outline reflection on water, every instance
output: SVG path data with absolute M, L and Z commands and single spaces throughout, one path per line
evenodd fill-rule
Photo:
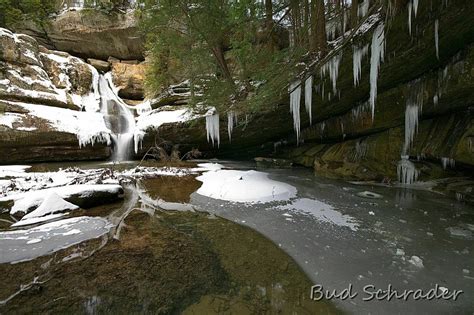
M 0 313 L 36 313 L 40 312 L 97 314 L 102 313 L 130 314 L 135 313 L 174 313 L 197 314 L 223 313 L 234 314 L 290 313 L 311 314 L 316 312 L 331 313 L 337 312 L 329 303 L 309 301 L 310 281 L 300 269 L 287 255 L 271 242 L 249 228 L 200 212 L 162 211 L 161 206 L 180 210 L 178 205 L 189 206 L 189 196 L 199 185 L 193 177 L 175 178 L 164 177 L 151 180 L 142 180 L 135 186 L 126 187 L 126 197 L 123 203 L 85 211 L 90 216 L 99 216 L 114 225 L 109 233 L 100 238 L 93 238 L 34 260 L 13 264 L 0 264 L 2 283 L 0 287 Z

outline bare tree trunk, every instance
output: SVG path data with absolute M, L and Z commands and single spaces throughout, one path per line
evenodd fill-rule
M 220 70 L 221 70 L 223 77 L 232 84 L 234 84 L 227 62 L 225 59 L 224 51 L 223 50 L 222 45 L 216 45 L 211 49 L 214 56 L 215 57 Z
M 356 27 L 358 23 L 358 8 L 359 0 L 352 0 L 351 9 L 351 24 L 352 28 Z
M 293 34 L 295 46 L 300 46 L 301 42 L 301 20 L 300 7 L 299 0 L 291 0 L 291 12 L 293 23 Z
M 266 26 L 267 30 L 271 30 L 273 26 L 273 7 L 272 0 L 265 0 L 265 14 Z
M 327 41 L 326 28 L 325 13 L 325 9 L 324 0 L 316 0 L 315 8 L 316 18 L 315 28 L 316 44 L 317 50 L 324 55 L 327 53 Z
M 304 0 L 304 43 L 306 48 L 310 48 L 310 39 L 309 41 L 310 35 L 310 9 L 309 0 Z

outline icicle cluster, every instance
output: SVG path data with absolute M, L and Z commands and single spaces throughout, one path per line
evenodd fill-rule
M 354 86 L 358 86 L 361 77 L 361 73 L 362 59 L 368 54 L 369 46 L 367 45 L 360 47 L 354 45 L 353 48 L 353 70 Z
M 441 161 L 443 168 L 444 169 L 446 170 L 449 165 L 450 168 L 454 168 L 455 166 L 455 160 L 451 158 L 442 157 L 441 160 Z
M 412 33 L 412 13 L 413 11 L 415 18 L 417 15 L 418 9 L 418 5 L 419 1 L 417 0 L 409 0 L 408 5 L 408 24 L 410 36 Z
M 411 161 L 409 161 L 408 156 L 402 156 L 402 159 L 399 161 L 397 169 L 397 173 L 399 182 L 404 185 L 409 185 L 415 183 L 418 178 L 419 174 L 419 172 Z
M 342 58 L 342 52 L 340 52 L 332 57 L 327 63 L 322 66 L 321 71 L 321 78 L 322 78 L 329 72 L 330 79 L 332 83 L 334 95 L 335 94 L 337 93 L 337 81 L 339 73 L 339 68 Z
M 369 0 L 365 0 L 363 3 L 359 4 L 358 9 L 358 14 L 359 18 L 362 18 L 366 16 L 368 12 L 370 4 L 370 2 Z
M 206 115 L 206 124 L 207 140 L 208 142 L 212 142 L 213 146 L 217 143 L 218 148 L 220 144 L 219 121 L 219 114 L 214 110 L 210 110 Z
M 374 118 L 376 98 L 377 98 L 377 84 L 379 71 L 381 62 L 383 62 L 385 53 L 385 43 L 384 24 L 380 23 L 377 27 L 372 37 L 371 56 L 370 81 L 370 103 L 372 111 L 372 119 Z
M 299 145 L 300 129 L 300 114 L 301 92 L 301 81 L 296 81 L 292 83 L 291 83 L 289 88 L 290 96 L 290 111 L 293 115 L 293 120 L 295 132 L 296 132 L 297 142 Z
M 312 92 L 313 80 L 313 76 L 311 76 L 307 78 L 305 82 L 305 109 L 309 116 L 310 123 L 312 126 Z
M 233 141 L 232 140 L 232 134 L 234 126 L 237 124 L 237 116 L 235 112 L 234 111 L 230 111 L 227 113 L 228 123 L 228 132 L 229 142 Z
M 363 114 L 367 113 L 371 113 L 371 107 L 369 101 L 367 101 L 363 103 L 352 109 L 351 114 L 352 114 L 352 118 L 354 121 L 358 121 L 362 116 Z

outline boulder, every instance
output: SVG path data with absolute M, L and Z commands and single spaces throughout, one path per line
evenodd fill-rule
M 105 73 L 109 71 L 110 70 L 110 66 L 109 62 L 101 60 L 90 58 L 89 59 L 88 57 L 87 62 L 99 71 Z
M 146 63 L 135 64 L 127 63 L 119 62 L 121 63 L 112 63 L 112 76 L 114 85 L 118 88 L 118 94 L 121 98 L 133 100 L 140 100 L 144 99 L 144 86 Z

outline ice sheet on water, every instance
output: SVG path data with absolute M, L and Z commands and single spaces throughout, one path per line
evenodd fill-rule
M 319 221 L 333 224 L 339 226 L 347 227 L 353 231 L 357 231 L 359 225 L 356 220 L 352 217 L 348 215 L 343 214 L 335 209 L 334 207 L 328 204 L 318 200 L 306 198 L 295 199 L 292 203 L 286 205 L 278 206 L 277 209 L 288 211 L 294 211 L 305 214 L 311 216 Z

